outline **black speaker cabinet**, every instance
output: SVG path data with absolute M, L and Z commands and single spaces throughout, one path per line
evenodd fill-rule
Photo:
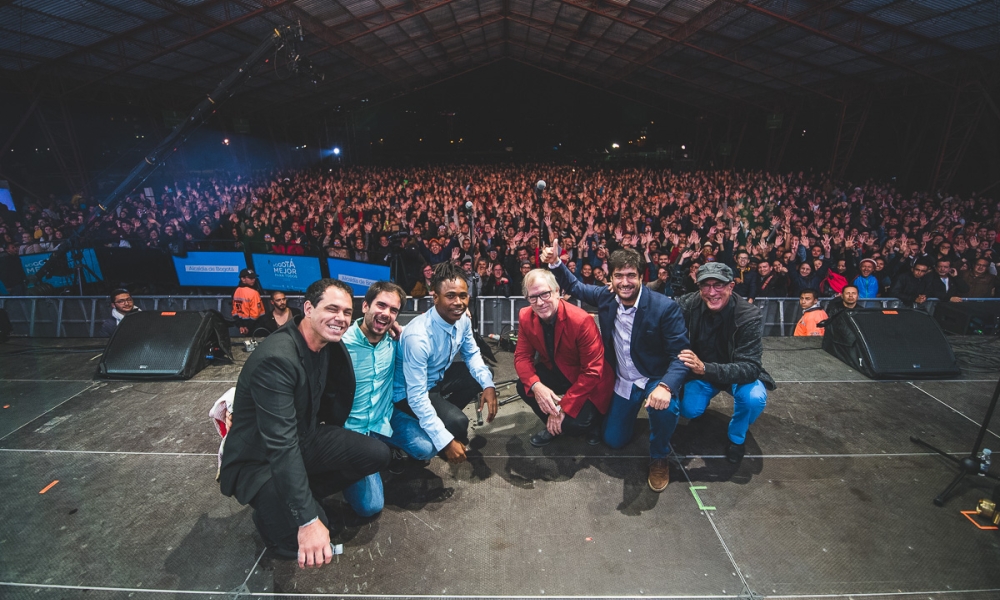
M 221 356 L 231 357 L 230 338 L 226 323 L 217 311 L 185 311 L 173 312 L 144 311 L 125 316 L 112 335 L 99 366 L 100 374 L 105 377 L 127 379 L 188 379 L 204 368 L 210 358 Z
M 1000 335 L 1000 302 L 986 302 L 967 301 L 963 302 L 940 302 L 935 309 L 935 319 L 945 332 L 961 335 Z
M 823 343 L 825 350 L 856 370 L 872 379 L 930 379 L 954 377 L 961 374 L 956 358 L 946 337 L 931 316 L 924 312 L 908 309 L 842 311 L 827 321 Z

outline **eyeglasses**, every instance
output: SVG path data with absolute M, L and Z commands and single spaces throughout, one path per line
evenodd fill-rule
M 548 301 L 551 297 L 553 292 L 550 290 L 538 294 L 532 295 L 527 296 L 527 299 L 531 304 Z
M 114 304 L 130 304 L 134 302 L 132 298 L 131 297 L 123 299 L 117 300 L 114 301 Z
M 723 290 L 730 284 L 726 283 L 720 282 L 711 283 L 705 282 L 699 284 L 699 289 L 704 291 L 713 290 L 717 292 L 721 292 Z

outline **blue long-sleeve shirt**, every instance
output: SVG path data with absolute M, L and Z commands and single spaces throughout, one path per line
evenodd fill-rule
M 407 400 L 421 427 L 439 452 L 455 438 L 447 430 L 431 404 L 427 393 L 442 380 L 445 372 L 460 351 L 471 374 L 483 389 L 494 387 L 491 372 L 483 360 L 473 335 L 471 321 L 466 314 L 454 325 L 447 323 L 439 314 L 436 308 L 432 308 L 409 322 L 400 338 L 396 362 L 401 375 L 395 378 L 394 401 Z

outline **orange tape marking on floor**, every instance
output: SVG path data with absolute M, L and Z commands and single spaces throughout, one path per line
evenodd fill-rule
M 975 526 L 981 530 L 995 530 L 1000 529 L 996 526 L 984 526 L 979 523 L 972 515 L 979 514 L 974 510 L 969 511 L 960 511 L 964 516 L 972 522 Z
M 39 494 L 44 494 L 57 484 L 59 483 L 59 480 L 55 480 L 46 486 L 41 490 L 40 490 Z

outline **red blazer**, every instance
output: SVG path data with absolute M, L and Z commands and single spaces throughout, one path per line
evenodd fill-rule
M 608 411 L 615 381 L 614 370 L 604 358 L 604 348 L 598 328 L 592 316 L 581 308 L 560 300 L 555 329 L 555 364 L 572 385 L 562 398 L 561 407 L 566 414 L 575 418 L 585 401 L 590 400 L 603 415 Z M 535 368 L 534 355 L 538 353 L 540 362 L 552 369 L 552 358 L 547 355 L 542 328 L 540 320 L 529 306 L 522 309 L 519 314 L 519 328 L 514 360 L 517 373 L 526 390 L 539 380 Z

